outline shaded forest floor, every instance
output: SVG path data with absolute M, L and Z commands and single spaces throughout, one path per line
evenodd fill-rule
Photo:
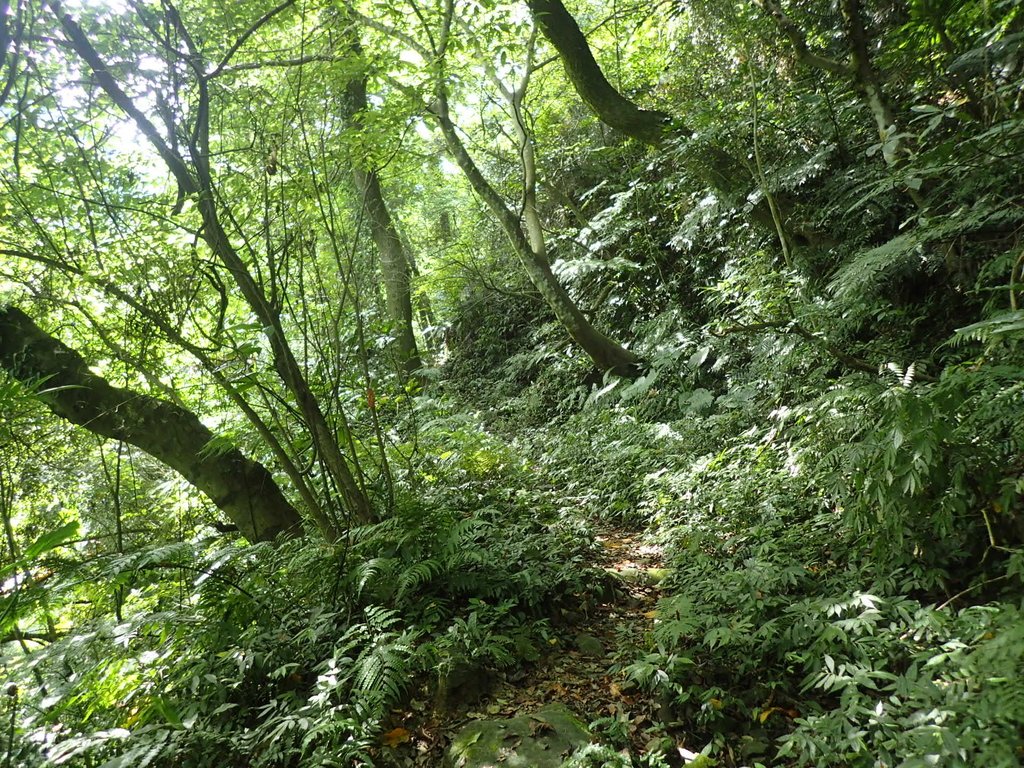
M 390 731 L 390 741 L 394 742 L 393 763 L 405 766 L 440 766 L 453 736 L 468 723 L 477 720 L 514 717 L 529 713 L 548 703 L 562 703 L 592 727 L 599 738 L 603 729 L 619 743 L 629 743 L 629 752 L 635 755 L 676 742 L 676 733 L 668 731 L 661 705 L 623 676 L 621 669 L 645 650 L 656 615 L 656 605 L 661 593 L 658 584 L 665 574 L 660 546 L 648 542 L 643 531 L 605 528 L 594 537 L 600 545 L 594 565 L 609 574 L 605 583 L 597 583 L 590 594 L 579 595 L 579 604 L 559 611 L 547 653 L 538 661 L 504 673 L 477 701 L 448 709 L 423 706 L 414 701 L 412 709 L 394 712 L 400 724 Z

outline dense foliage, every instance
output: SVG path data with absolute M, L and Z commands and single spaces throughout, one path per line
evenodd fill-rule
M 1013 766 L 1024 760 L 1024 125 L 1024 10 L 1018 0 L 703 0 L 691 3 L 415 2 L 46 2 L 6 4 L 0 14 L 0 113 L 6 145 L 0 163 L 0 505 L 4 526 L 0 580 L 0 766 L 386 766 L 413 759 L 395 751 L 396 711 L 436 724 L 572 639 L 572 622 L 614 586 L 595 564 L 595 529 L 635 529 L 665 549 L 670 572 L 644 642 L 613 660 L 618 679 L 643 691 L 660 717 L 645 751 L 635 750 L 622 712 L 594 722 L 603 739 L 566 765 Z M 561 10 L 571 13 L 595 58 L 573 61 Z

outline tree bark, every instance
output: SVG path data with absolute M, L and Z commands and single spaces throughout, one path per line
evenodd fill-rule
M 667 113 L 641 109 L 611 85 L 594 57 L 587 40 L 575 20 L 560 0 L 526 0 L 540 30 L 558 52 L 568 77 L 578 94 L 590 107 L 602 122 L 644 143 L 657 144 L 663 140 L 671 119 Z
M 353 176 L 380 260 L 387 312 L 396 338 L 401 367 L 407 377 L 414 378 L 422 365 L 413 328 L 410 263 L 383 196 L 379 176 L 375 169 L 361 169 L 356 158 L 353 164 Z M 361 74 L 350 79 L 346 85 L 342 116 L 349 125 L 358 123 L 360 114 L 368 108 L 365 74 Z M 353 41 L 353 50 L 357 55 L 361 53 L 358 41 Z
M 446 95 L 443 91 L 443 85 L 439 84 L 435 114 L 449 150 L 475 192 L 492 211 L 533 284 L 572 338 L 600 370 L 613 372 L 623 376 L 634 377 L 640 372 L 640 358 L 596 329 L 586 318 L 553 273 L 543 248 L 543 236 L 538 226 L 531 226 L 529 236 L 524 232 L 519 220 L 495 189 L 488 183 L 465 147 L 449 115 Z
M 82 356 L 39 328 L 28 315 L 14 307 L 0 308 L 0 366 L 14 378 L 26 384 L 42 383 L 39 397 L 53 413 L 100 436 L 130 443 L 172 468 L 203 493 L 237 526 L 249 541 L 266 541 L 285 533 L 298 534 L 301 530 L 301 519 L 264 466 L 245 457 L 236 447 L 225 449 L 213 442 L 215 437 L 193 412 L 174 404 L 141 393 L 114 387 L 90 371 Z

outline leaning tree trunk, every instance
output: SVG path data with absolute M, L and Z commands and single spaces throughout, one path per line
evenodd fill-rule
M 692 133 L 679 118 L 660 111 L 642 109 L 624 96 L 608 81 L 592 52 L 585 36 L 572 16 L 560 0 L 526 0 L 540 31 L 557 51 L 569 80 L 580 97 L 602 123 L 644 143 L 658 145 L 671 136 L 684 136 Z M 686 153 L 684 160 L 688 172 L 714 190 L 729 205 L 740 208 L 746 201 L 753 178 L 742 163 L 720 147 L 713 144 L 703 145 Z M 828 246 L 832 241 L 831 237 L 808 226 L 791 215 L 794 205 L 786 195 L 777 193 L 775 199 L 786 225 L 806 244 Z M 774 230 L 777 224 L 766 201 L 763 197 L 755 203 L 750 213 L 751 219 L 760 226 Z
M 558 52 L 568 77 L 578 94 L 605 124 L 645 143 L 656 144 L 663 140 L 670 118 L 668 114 L 658 111 L 643 110 L 616 90 L 609 82 L 595 59 L 587 41 L 575 20 L 560 0 L 526 0 L 540 30 Z
M 517 216 L 485 178 L 465 147 L 449 114 L 447 97 L 443 90 L 443 84 L 438 83 L 435 114 L 449 150 L 475 192 L 491 210 L 512 246 L 531 281 L 571 337 L 601 371 L 609 371 L 623 376 L 636 377 L 642 365 L 639 357 L 596 329 L 583 314 L 553 273 L 543 247 L 543 235 L 538 225 L 530 227 L 529 234 L 525 233 Z
M 216 438 L 192 411 L 152 396 L 114 387 L 91 371 L 82 356 L 39 328 L 28 315 L 14 307 L 0 308 L 0 366 L 14 378 L 27 384 L 41 384 L 39 397 L 53 413 L 100 436 L 130 443 L 173 469 L 203 493 L 238 527 L 241 534 L 251 541 L 270 540 L 283 533 L 299 533 L 302 520 L 264 466 L 245 457 L 237 448 L 210 444 Z

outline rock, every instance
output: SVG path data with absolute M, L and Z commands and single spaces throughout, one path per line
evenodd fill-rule
M 531 714 L 504 720 L 478 720 L 467 725 L 454 737 L 446 755 L 445 768 L 558 768 L 575 751 L 590 742 L 591 736 L 580 720 L 563 704 L 550 704 Z
M 593 636 L 585 633 L 576 634 L 575 643 L 577 648 L 582 655 L 598 658 L 602 658 L 606 656 L 605 650 L 600 640 Z
M 476 703 L 494 685 L 496 678 L 494 672 L 475 662 L 463 659 L 453 660 L 449 671 L 439 679 L 434 705 L 440 710 L 453 710 Z

